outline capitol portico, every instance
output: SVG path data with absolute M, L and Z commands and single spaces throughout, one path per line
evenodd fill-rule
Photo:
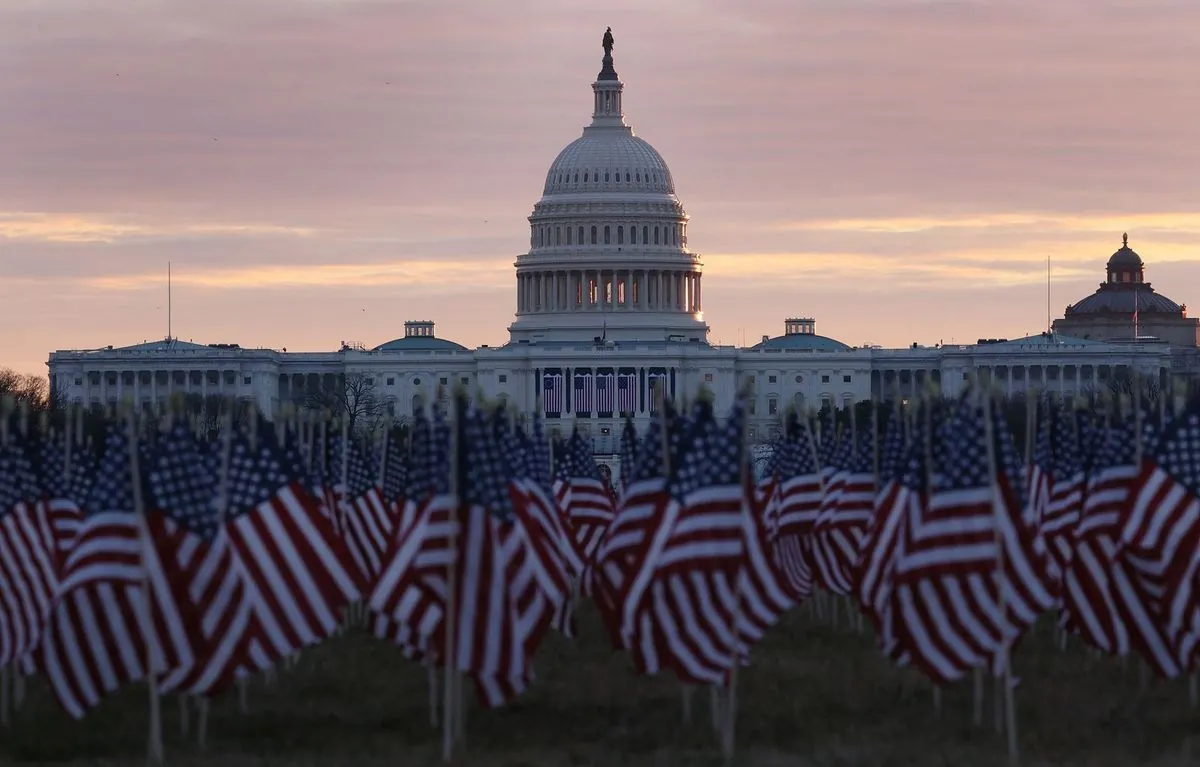
M 701 258 L 688 248 L 688 218 L 664 158 L 626 123 L 623 107 L 624 86 L 614 67 L 611 35 L 606 35 L 601 69 L 592 85 L 592 122 L 553 161 L 530 217 L 530 249 L 516 258 L 516 302 L 507 345 L 472 349 L 437 336 L 432 320 L 408 321 L 403 336 L 369 349 L 347 346 L 332 352 L 292 352 L 167 339 L 122 347 L 52 352 L 49 361 L 51 384 L 71 402 L 99 405 L 130 399 L 142 405 L 159 402 L 174 394 L 222 395 L 252 401 L 268 414 L 316 389 L 341 386 L 352 377 L 365 385 L 399 419 L 421 409 L 436 390 L 462 385 L 528 413 L 538 407 L 552 424 L 576 424 L 594 434 L 601 452 L 614 446 L 623 412 L 644 423 L 654 408 L 656 387 L 675 397 L 691 395 L 704 386 L 713 392 L 718 409 L 727 408 L 739 386 L 751 387 L 751 439 L 764 439 L 788 406 L 844 405 L 869 398 L 913 397 L 931 383 L 954 395 L 973 375 L 983 373 L 1009 394 L 1043 389 L 1069 396 L 1099 389 L 1135 373 L 1160 383 L 1197 374 L 1196 325 L 1178 306 L 1143 287 L 1128 301 L 1120 288 L 1103 288 L 1104 299 L 1085 299 L 1066 315 L 1077 327 L 1094 303 L 1105 332 L 1079 334 L 1056 322 L 1056 331 L 1015 340 L 982 340 L 976 344 L 901 348 L 853 347 L 817 333 L 816 321 L 809 317 L 781 318 L 784 332 L 748 348 L 712 345 L 704 319 Z M 1175 334 L 1163 340 L 1136 329 L 1123 335 L 1119 309 L 1140 307 L 1142 322 L 1153 306 Z M 1123 253 L 1115 265 L 1141 278 L 1141 262 Z

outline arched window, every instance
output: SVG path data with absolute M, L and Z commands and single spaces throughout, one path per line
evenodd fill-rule
M 642 240 L 643 244 L 649 244 L 648 227 L 644 225 L 642 229 Z
M 544 229 L 540 228 L 538 230 L 538 246 L 544 245 Z
M 609 178 L 610 174 L 606 171 L 604 175 L 604 180 L 606 183 L 609 182 Z
M 584 228 L 581 224 L 578 228 L 578 244 L 581 245 L 585 244 Z
M 622 225 L 618 225 L 617 230 L 617 245 L 624 245 L 624 229 Z
M 572 242 L 572 230 L 570 226 L 566 226 L 566 244 L 571 246 Z
M 604 244 L 611 244 L 610 235 L 611 229 L 609 225 L 605 225 L 604 230 Z
M 659 226 L 655 226 L 654 231 L 654 244 L 657 245 L 659 244 Z
M 636 226 L 630 226 L 630 244 L 637 244 L 637 231 Z
M 590 232 L 591 236 L 591 244 L 597 244 L 597 226 L 593 225 Z
M 562 234 L 560 226 L 555 226 L 555 245 L 562 245 L 561 240 Z
M 414 416 L 422 413 L 424 408 L 424 401 L 422 395 L 418 394 L 412 397 L 411 404 L 412 413 Z
M 585 171 L 583 179 L 584 183 L 587 183 L 589 174 L 586 172 Z
M 628 183 L 630 182 L 630 175 L 627 171 L 625 174 L 625 182 Z

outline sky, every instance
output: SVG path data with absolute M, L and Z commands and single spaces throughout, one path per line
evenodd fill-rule
M 818 332 L 852 344 L 958 343 L 1041 332 L 1047 325 L 1047 259 L 1052 314 L 1094 290 L 1126 230 L 1156 289 L 1182 303 L 1200 300 L 1200 9 L 1195 0 L 655 0 L 511 0 L 3 0 L 0 20 L 0 366 L 43 375 L 49 351 L 136 343 L 168 334 L 167 265 L 172 269 L 171 331 L 181 339 L 311 351 L 336 350 L 342 342 L 375 345 L 402 335 L 405 319 L 434 319 L 438 334 L 469 346 L 505 343 L 515 304 L 514 259 L 529 242 L 528 221 L 553 157 L 587 125 L 605 26 L 612 26 L 627 122 L 667 160 L 690 220 L 688 246 L 703 256 L 705 313 L 714 343 L 738 344 L 781 333 L 785 316 L 814 316 Z

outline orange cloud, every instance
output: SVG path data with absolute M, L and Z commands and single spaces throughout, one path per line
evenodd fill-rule
M 112 244 L 126 239 L 156 237 L 223 236 L 274 236 L 313 237 L 319 231 L 311 228 L 252 223 L 209 223 L 173 225 L 136 223 L 82 214 L 67 214 L 0 212 L 0 239 L 71 243 L 87 243 Z
M 176 284 L 208 289 L 257 289 L 282 286 L 345 288 L 353 287 L 408 286 L 452 287 L 456 285 L 474 287 L 508 287 L 512 282 L 512 266 L 507 262 L 482 262 L 431 260 L 409 260 L 388 263 L 304 265 L 269 265 L 230 269 L 215 269 L 178 273 L 173 278 Z M 160 272 L 91 278 L 80 281 L 90 288 L 107 291 L 129 291 L 162 286 L 164 278 Z

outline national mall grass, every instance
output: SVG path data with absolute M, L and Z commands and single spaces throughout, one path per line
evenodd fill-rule
M 737 765 L 1005 765 L 1005 740 L 993 730 L 990 685 L 984 728 L 973 727 L 971 682 L 946 690 L 940 715 L 934 709 L 929 685 L 913 672 L 895 670 L 877 655 L 869 629 L 860 634 L 846 622 L 834 629 L 805 610 L 790 614 L 755 651 L 752 666 L 740 673 Z M 240 714 L 233 693 L 213 703 L 206 749 L 181 737 L 177 699 L 163 699 L 166 765 L 220 764 L 224 767 L 259 765 L 431 765 L 439 763 L 441 735 L 430 726 L 426 672 L 389 647 L 361 634 L 339 638 L 303 655 L 298 666 L 270 685 L 255 679 L 248 695 L 249 714 Z M 581 638 L 571 642 L 552 634 L 539 656 L 536 688 L 506 709 L 482 712 L 471 697 L 464 763 L 484 767 L 566 767 L 570 765 L 719 765 L 722 760 L 709 723 L 708 694 L 696 694 L 691 726 L 682 725 L 679 687 L 669 678 L 637 678 L 626 656 L 609 650 L 596 616 L 585 606 L 580 617 Z M 1016 656 L 1022 765 L 1157 766 L 1200 764 L 1200 711 L 1189 708 L 1187 684 L 1154 682 L 1142 693 L 1136 663 L 1093 659 L 1076 643 L 1061 653 L 1044 629 L 1025 641 Z M 144 765 L 147 714 L 146 689 L 138 685 L 107 701 L 80 722 L 69 721 L 39 682 L 31 680 L 27 703 L 0 737 L 0 764 Z M 1188 735 L 1196 736 L 1195 758 Z

